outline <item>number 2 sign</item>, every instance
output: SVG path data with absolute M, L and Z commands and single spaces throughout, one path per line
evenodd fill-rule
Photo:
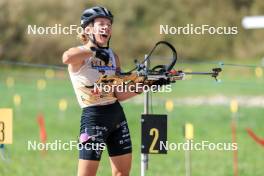
M 141 148 L 141 153 L 148 154 L 167 154 L 167 150 L 163 147 L 159 147 L 161 142 L 166 143 L 167 139 L 167 115 L 148 114 L 148 115 L 143 114 L 141 118 L 142 125 L 141 128 L 142 143 Z

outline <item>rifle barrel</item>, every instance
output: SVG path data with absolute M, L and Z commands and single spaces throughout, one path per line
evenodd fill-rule
M 189 75 L 213 75 L 217 73 L 212 72 L 183 72 L 184 74 Z

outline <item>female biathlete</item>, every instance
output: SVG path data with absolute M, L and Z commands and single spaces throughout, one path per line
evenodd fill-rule
M 95 82 L 99 79 L 101 75 L 113 75 L 120 71 L 120 63 L 118 57 L 109 46 L 109 41 L 111 37 L 112 31 L 113 16 L 110 11 L 103 7 L 96 6 L 85 10 L 81 17 L 81 26 L 85 31 L 81 37 L 84 44 L 81 46 L 71 48 L 63 53 L 63 63 L 68 65 L 68 70 L 77 99 L 82 109 L 80 132 L 80 142 L 81 144 L 79 153 L 78 176 L 92 176 L 96 175 L 97 170 L 103 149 L 103 144 L 106 146 L 109 156 L 112 169 L 112 175 L 117 176 L 125 176 L 129 175 L 131 164 L 132 154 L 131 156 L 132 148 L 129 131 L 125 115 L 119 101 L 125 100 L 138 94 L 134 92 L 112 92 L 96 91 L 93 87 Z

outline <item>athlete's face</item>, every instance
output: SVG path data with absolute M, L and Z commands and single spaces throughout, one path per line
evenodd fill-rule
M 111 36 L 112 32 L 112 24 L 110 20 L 106 18 L 97 18 L 94 20 L 94 24 L 92 28 L 92 31 L 98 44 L 101 46 L 102 46 L 106 45 L 108 41 Z

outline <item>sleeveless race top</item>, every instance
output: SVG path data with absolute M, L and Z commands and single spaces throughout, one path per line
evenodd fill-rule
M 114 95 L 114 93 L 112 92 L 104 92 L 102 88 L 102 91 L 94 89 L 94 83 L 103 75 L 115 75 L 117 66 L 116 67 L 116 62 L 115 57 L 113 52 L 110 48 L 108 49 L 103 49 L 108 52 L 110 57 L 108 65 L 104 65 L 103 61 L 97 58 L 93 57 L 88 58 L 84 60 L 84 65 L 76 72 L 71 72 L 69 69 L 69 73 L 72 84 L 79 104 L 81 108 L 85 108 L 85 107 L 105 105 L 114 103 L 117 99 Z M 85 46 L 81 46 L 78 48 L 86 50 Z

